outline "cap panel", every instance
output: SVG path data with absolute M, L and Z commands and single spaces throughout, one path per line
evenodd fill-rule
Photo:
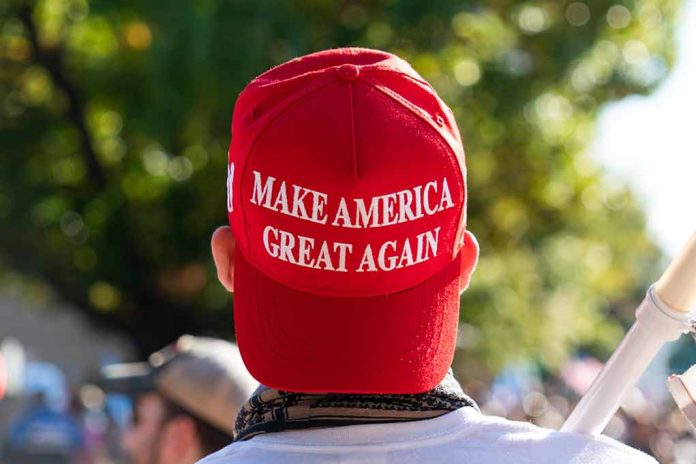
M 240 189 L 241 185 L 238 179 L 245 171 L 245 165 L 250 152 L 260 133 L 271 123 L 282 114 L 285 109 L 325 85 L 334 81 L 336 77 L 320 70 L 310 75 L 306 74 L 297 78 L 260 86 L 255 81 L 241 93 L 235 105 L 234 115 L 232 123 L 232 137 L 228 154 L 227 203 L 228 217 L 239 246 L 245 251 L 248 243 L 246 235 L 240 232 L 245 228 L 243 210 L 244 206 Z M 233 214 L 235 211 L 243 214 Z
M 241 250 L 261 272 L 290 287 L 322 295 L 363 296 L 392 293 L 412 287 L 427 279 L 452 260 L 464 199 L 463 181 L 455 157 L 430 125 L 390 98 L 364 82 L 338 80 L 314 91 L 286 108 L 258 135 L 239 178 L 243 230 L 234 221 L 237 236 L 245 234 L 249 245 Z
M 437 95 L 430 85 L 409 75 L 391 70 L 383 70 L 362 73 L 366 80 L 382 91 L 403 104 L 403 106 L 415 114 L 430 122 L 434 129 L 447 143 L 454 154 L 460 161 L 463 167 L 464 153 L 461 138 L 451 110 L 447 106 Z
M 464 232 L 466 231 L 467 215 L 466 205 L 467 201 L 465 154 L 458 128 L 451 109 L 442 101 L 429 84 L 410 75 L 401 72 L 382 70 L 379 80 L 373 78 L 368 74 L 367 79 L 379 90 L 390 97 L 421 118 L 424 123 L 430 125 L 451 151 L 458 166 L 453 168 L 460 176 L 463 193 L 463 199 L 461 213 L 455 241 L 453 246 L 452 255 L 456 254 L 461 248 L 464 242 Z M 409 95 L 408 100 L 401 95 Z

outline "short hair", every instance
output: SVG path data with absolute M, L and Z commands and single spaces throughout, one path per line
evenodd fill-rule
M 207 422 L 166 397 L 160 393 L 159 395 L 163 401 L 165 414 L 164 419 L 164 423 L 179 416 L 185 416 L 191 419 L 194 423 L 204 457 L 223 448 L 228 445 L 233 441 L 233 437 L 228 433 Z

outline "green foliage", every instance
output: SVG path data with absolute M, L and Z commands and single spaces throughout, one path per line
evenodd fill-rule
M 96 319 L 130 333 L 145 352 L 157 348 L 182 332 L 232 333 L 228 298 L 216 281 L 207 245 L 213 228 L 225 222 L 225 168 L 230 118 L 236 95 L 255 74 L 294 56 L 329 47 L 355 45 L 387 49 L 407 58 L 454 109 L 465 141 L 470 185 L 469 227 L 481 242 L 482 256 L 471 287 L 462 297 L 462 352 L 457 366 L 488 373 L 517 357 L 532 357 L 553 370 L 573 349 L 584 348 L 602 354 L 618 340 L 621 326 L 654 274 L 659 253 L 644 231 L 644 217 L 634 196 L 621 182 L 605 175 L 587 153 L 599 105 L 629 94 L 650 92 L 671 64 L 676 0 L 477 2 L 390 0 L 357 2 L 238 0 L 167 1 L 47 0 L 30 3 L 14 0 L 0 7 L 0 252 L 8 267 L 46 280 L 65 298 Z

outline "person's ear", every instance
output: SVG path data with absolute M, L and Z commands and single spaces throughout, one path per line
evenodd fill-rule
M 460 294 L 468 288 L 472 274 L 476 267 L 479 255 L 479 245 L 474 235 L 470 231 L 465 231 L 464 245 L 461 250 L 461 264 L 462 262 L 460 278 Z
M 213 258 L 216 266 L 218 279 L 225 288 L 230 292 L 234 292 L 234 259 L 235 241 L 231 229 L 227 226 L 223 226 L 216 229 L 213 234 L 211 240 L 211 246 Z

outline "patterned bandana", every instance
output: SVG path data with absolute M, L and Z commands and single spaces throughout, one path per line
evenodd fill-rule
M 464 407 L 478 408 L 474 401 L 465 394 L 450 370 L 444 380 L 434 388 L 424 393 L 403 395 L 393 394 L 341 394 L 337 393 L 317 394 L 295 393 L 280 391 L 261 385 L 241 408 L 235 423 L 235 441 L 244 441 L 260 434 L 302 429 L 356 425 L 372 423 L 390 423 L 430 419 Z

